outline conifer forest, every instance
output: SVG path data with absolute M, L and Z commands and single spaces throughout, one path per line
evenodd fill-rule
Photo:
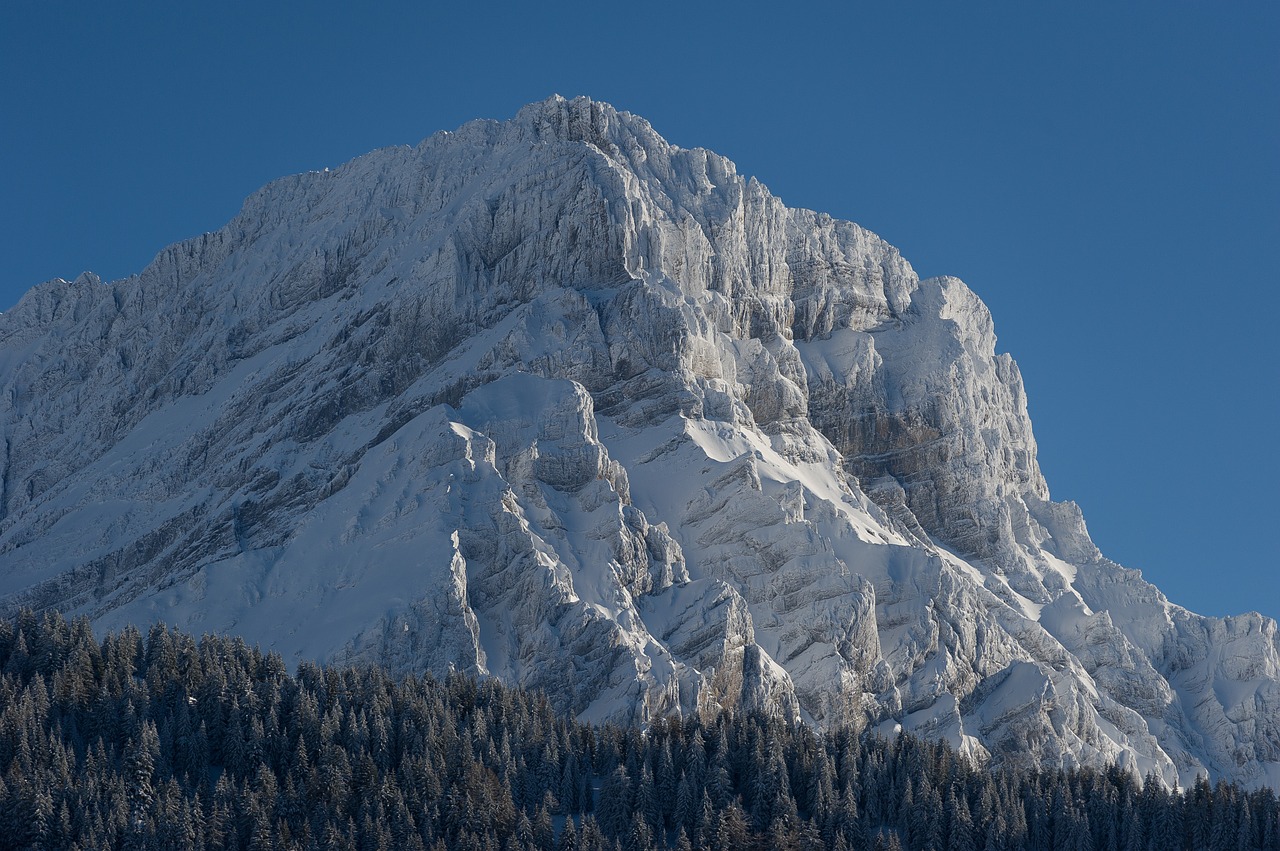
M 1250 790 L 1200 779 L 1191 789 L 1171 791 L 1120 769 L 1047 771 L 1026 775 L 975 765 L 946 745 L 904 736 L 882 739 L 848 727 L 821 731 L 759 715 L 659 719 L 644 727 L 591 726 L 556 714 L 543 695 L 459 675 L 395 679 L 375 667 L 327 668 L 304 662 L 292 675 L 281 659 L 234 638 L 191 636 L 157 625 L 145 637 L 134 627 L 97 639 L 87 621 L 23 612 L 0 627 L 0 849 L 230 849 L 242 851 L 438 851 L 749 849 L 1000 851 L 1280 850 L 1280 807 L 1273 789 Z

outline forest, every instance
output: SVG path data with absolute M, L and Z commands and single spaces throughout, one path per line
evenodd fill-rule
M 1274 789 L 1248 790 L 1203 779 L 1176 792 L 1117 768 L 1016 773 L 972 764 L 947 746 L 902 735 L 887 740 L 846 727 L 822 731 L 760 715 L 666 718 L 644 727 L 592 726 L 558 715 L 544 695 L 464 676 L 393 678 L 375 666 L 331 668 L 303 662 L 292 675 L 280 657 L 228 637 L 193 637 L 158 624 L 144 636 L 133 627 L 97 638 L 87 620 L 23 611 L 0 626 L 0 849 L 235 849 L 239 851 L 439 851 L 644 851 L 648 849 L 810 849 L 814 851 L 1013 851 L 1280 850 L 1280 809 Z

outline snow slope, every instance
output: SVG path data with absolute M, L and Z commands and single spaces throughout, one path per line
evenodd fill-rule
M 236 632 L 294 659 L 377 660 L 402 671 L 461 669 L 547 690 L 560 707 L 588 719 L 643 720 L 662 713 L 764 710 L 820 724 L 848 721 L 946 738 L 976 756 L 1025 765 L 1123 764 L 1185 786 L 1198 774 L 1280 786 L 1280 643 L 1275 622 L 1255 614 L 1217 620 L 1190 613 L 1095 549 L 1076 506 L 1049 501 L 1016 364 L 996 351 L 992 319 L 980 299 L 955 278 L 920 280 L 896 250 L 857 225 L 784 205 L 721 156 L 670 146 L 642 119 L 586 99 L 550 98 L 504 122 L 478 121 L 410 147 L 381 149 L 334 170 L 285 178 L 262 188 L 224 229 L 167 248 L 140 275 L 105 286 L 91 275 L 39 285 L 0 320 L 0 604 L 88 613 L 102 628 L 161 620 L 195 631 Z

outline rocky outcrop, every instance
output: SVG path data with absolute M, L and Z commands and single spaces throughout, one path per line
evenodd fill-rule
M 1095 549 L 1076 506 L 1049 501 L 1016 364 L 996 351 L 992 320 L 981 300 L 955 278 L 920 280 L 895 249 L 856 225 L 786 206 L 715 153 L 671 147 L 641 119 L 585 99 L 550 99 L 503 123 L 478 121 L 410 147 L 379 150 L 332 171 L 294 176 L 265 186 L 224 229 L 165 249 L 141 274 L 106 286 L 91 276 L 39 285 L 0 320 L 0 600 L 8 610 L 24 605 L 88 614 L 103 626 L 164 620 L 194 631 L 236 632 L 294 659 L 377 660 L 402 671 L 459 669 L 544 689 L 562 709 L 585 718 L 643 721 L 664 713 L 766 711 L 822 725 L 846 721 L 943 737 L 979 758 L 1031 765 L 1123 764 L 1178 784 L 1202 772 L 1251 784 L 1280 782 L 1280 646 L 1274 622 L 1255 615 L 1219 620 L 1192 615 Z

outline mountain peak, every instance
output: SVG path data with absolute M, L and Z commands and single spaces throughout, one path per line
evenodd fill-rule
M 277 180 L 253 195 L 225 228 L 164 249 L 141 274 L 109 286 L 41 285 L 0 321 L 0 604 L 86 613 L 101 627 L 166 620 L 193 632 L 236 632 L 295 660 L 376 660 L 402 672 L 461 669 L 545 690 L 556 705 L 583 718 L 646 721 L 664 714 L 764 711 L 821 725 L 843 721 L 946 738 L 976 758 L 1033 766 L 1119 763 L 1184 786 L 1200 772 L 1255 784 L 1280 780 L 1280 650 L 1273 621 L 1202 618 L 1169 603 L 1154 586 L 1097 553 L 1076 506 L 1049 501 L 1016 363 L 995 351 L 994 325 L 983 302 L 955 278 L 920 280 L 895 248 L 854 224 L 785 205 L 713 152 L 669 146 L 644 120 L 590 99 L 553 97 L 526 107 L 510 122 L 474 122 L 413 147 L 384 148 L 333 170 Z
M 531 129 L 541 138 L 552 137 L 568 141 L 594 141 L 608 139 L 617 134 L 633 135 L 639 131 L 657 137 L 648 122 L 628 113 L 618 111 L 612 105 L 583 96 L 568 99 L 556 94 L 544 100 L 527 105 L 520 110 L 510 123 Z

